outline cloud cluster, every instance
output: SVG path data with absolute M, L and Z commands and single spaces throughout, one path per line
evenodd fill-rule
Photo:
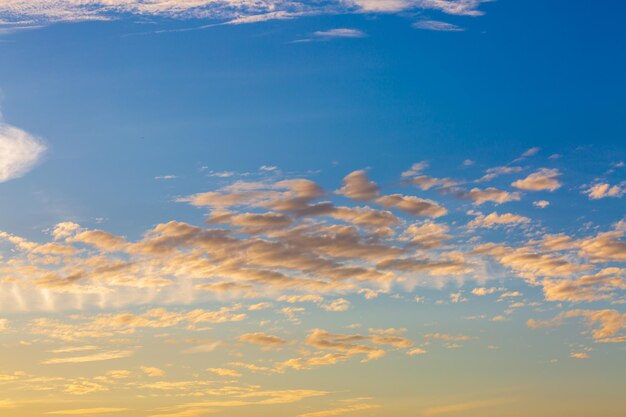
M 346 13 L 396 13 L 424 9 L 437 10 L 448 14 L 466 16 L 476 16 L 484 14 L 479 10 L 480 4 L 490 0 L 325 0 L 314 2 L 298 0 L 153 0 L 148 2 L 139 0 L 95 0 L 87 2 L 79 0 L 52 1 L 46 0 L 10 0 L 0 3 L 0 21 L 16 23 L 31 22 L 78 21 L 93 20 L 107 20 L 126 15 L 162 17 L 185 19 L 214 19 L 236 23 L 250 23 L 272 19 L 286 19 L 306 15 L 312 15 Z

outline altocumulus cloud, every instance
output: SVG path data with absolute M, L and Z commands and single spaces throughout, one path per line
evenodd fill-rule
M 40 160 L 46 150 L 46 146 L 37 138 L 23 130 L 0 121 L 0 183 L 16 178 L 20 177 L 32 169 Z

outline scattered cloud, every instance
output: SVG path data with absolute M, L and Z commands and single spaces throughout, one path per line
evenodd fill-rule
M 81 1 L 50 2 L 46 0 L 13 0 L 0 4 L 0 19 L 14 23 L 33 22 L 43 23 L 65 21 L 79 21 L 108 20 L 130 16 L 148 16 L 181 19 L 206 19 L 233 24 L 254 23 L 278 19 L 288 19 L 308 15 L 319 15 L 343 13 L 399 13 L 414 10 L 432 9 L 453 15 L 468 16 L 478 16 L 484 14 L 479 9 L 480 4 L 488 0 L 356 0 L 315 2 L 279 0 L 261 0 L 253 2 L 244 2 L 237 0 L 225 0 L 217 2 L 212 0 L 155 0 L 148 2 L 137 0 L 117 0 L 113 1 L 95 0 L 87 4 Z
M 620 198 L 626 194 L 626 183 L 616 184 L 618 185 L 613 185 L 606 183 L 595 183 L 583 192 L 588 195 L 589 199 L 593 200 L 605 198 L 610 197 L 616 198 Z
M 525 191 L 554 191 L 560 188 L 563 184 L 557 179 L 561 175 L 558 169 L 552 169 L 542 168 L 523 179 L 521 179 L 516 181 L 511 184 L 512 186 Z

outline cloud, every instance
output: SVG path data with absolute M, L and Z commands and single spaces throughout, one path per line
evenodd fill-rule
M 429 163 L 426 161 L 420 161 L 422 162 L 415 163 L 412 165 L 410 169 L 406 171 L 401 174 L 402 177 L 412 177 L 417 175 L 429 167 Z
M 560 188 L 563 184 L 557 179 L 561 175 L 558 169 L 552 169 L 542 168 L 523 179 L 521 179 L 516 181 L 511 184 L 512 186 L 525 191 L 554 191 Z
M 323 31 L 317 31 L 313 33 L 314 36 L 322 38 L 362 38 L 367 36 L 367 34 L 361 30 L 348 28 L 336 28 L 332 29 Z
M 425 249 L 432 249 L 441 247 L 444 243 L 452 238 L 448 233 L 450 228 L 446 225 L 429 221 L 425 222 L 412 224 L 404 230 L 402 238 L 412 245 Z
M 481 400 L 447 405 L 432 407 L 425 409 L 422 414 L 423 416 L 428 417 L 442 415 L 457 415 L 460 413 L 478 409 L 491 407 L 511 402 L 511 399 L 495 399 L 493 400 Z
M 500 176 L 505 175 L 517 173 L 521 172 L 523 169 L 522 167 L 514 166 L 501 166 L 487 169 L 484 176 L 477 180 L 477 182 L 483 182 L 490 181 Z
M 490 243 L 476 247 L 472 253 L 479 254 L 490 255 L 502 265 L 512 270 L 521 277 L 533 282 L 538 278 L 543 277 L 565 277 L 574 275 L 575 273 L 582 272 L 592 269 L 590 265 L 572 262 L 569 257 L 562 256 L 552 253 L 549 251 L 543 252 L 532 246 L 524 246 L 517 248 L 513 248 L 503 245 Z
M 550 202 L 545 200 L 540 200 L 538 201 L 534 201 L 533 204 L 536 207 L 543 209 L 549 206 L 550 204 Z
M 52 411 L 45 413 L 52 415 L 78 415 L 82 416 L 96 414 L 114 413 L 121 412 L 126 412 L 131 411 L 127 408 L 109 408 L 102 407 L 98 408 L 90 408 L 76 409 L 64 410 Z
M 0 183 L 23 176 L 35 166 L 40 161 L 46 150 L 46 147 L 41 140 L 18 128 L 1 122 L 0 120 Z
M 621 262 L 626 261 L 626 241 L 622 240 L 624 233 L 621 229 L 607 232 L 600 233 L 593 237 L 580 239 L 573 244 L 580 248 L 581 255 L 590 257 L 593 262 L 601 262 L 610 261 Z
M 351 199 L 361 201 L 368 201 L 377 198 L 380 194 L 380 187 L 374 182 L 369 179 L 365 170 L 357 170 L 347 175 L 343 180 L 343 185 L 336 193 Z
M 110 351 L 102 352 L 90 355 L 68 357 L 54 358 L 43 361 L 42 364 L 66 364 L 70 363 L 72 364 L 92 362 L 106 361 L 116 359 L 125 358 L 133 355 L 134 351 L 115 350 L 117 351 Z
M 399 194 L 384 195 L 380 196 L 380 188 L 375 182 L 371 181 L 364 170 L 357 170 L 346 176 L 343 180 L 343 186 L 336 193 L 357 201 L 372 201 L 386 208 L 394 208 L 411 214 L 416 216 L 439 217 L 447 214 L 447 210 L 434 201 L 413 196 L 407 196 Z
M 593 200 L 605 198 L 609 197 L 620 198 L 626 194 L 626 185 L 622 184 L 615 185 L 611 185 L 607 183 L 596 183 L 583 192 L 588 195 L 589 199 Z
M 616 335 L 621 330 L 626 328 L 626 314 L 622 314 L 615 310 L 608 309 L 600 310 L 587 310 L 578 309 L 563 312 L 554 318 L 549 320 L 537 320 L 531 319 L 527 321 L 527 325 L 532 328 L 536 328 L 560 326 L 566 318 L 583 317 L 588 327 L 596 326 L 592 330 L 591 334 L 594 339 L 599 342 L 611 342 L 612 337 Z
M 513 201 L 518 201 L 522 198 L 519 192 L 510 192 L 491 187 L 484 189 L 474 188 L 461 194 L 461 197 L 473 200 L 475 205 L 481 205 L 488 202 L 492 202 L 496 204 L 501 204 Z
M 378 12 L 389 13 L 405 11 L 416 7 L 430 8 L 450 14 L 476 16 L 483 14 L 476 9 L 480 4 L 490 0 L 454 0 L 450 1 L 432 0 L 347 0 L 356 5 L 364 12 Z
M 476 214 L 476 218 L 466 225 L 470 228 L 493 228 L 499 226 L 506 226 L 524 224 L 529 223 L 530 219 L 526 217 L 509 213 L 500 214 L 493 212 L 487 215 L 483 215 L 482 213 L 470 213 L 472 214 Z
M 476 16 L 484 14 L 477 9 L 485 0 L 351 0 L 342 1 L 334 0 L 322 2 L 309 2 L 302 0 L 259 0 L 251 2 L 239 0 L 223 0 L 219 1 L 209 0 L 154 0 L 147 2 L 140 0 L 96 0 L 88 2 L 72 0 L 53 2 L 46 0 L 13 0 L 0 3 L 0 19 L 9 22 L 41 22 L 110 20 L 131 15 L 163 17 L 181 19 L 209 19 L 233 24 L 254 23 L 275 19 L 287 19 L 301 16 L 345 13 L 398 13 L 412 10 L 429 9 L 438 10 L 448 14 L 470 16 Z
M 412 27 L 419 29 L 435 31 L 452 32 L 460 32 L 465 30 L 465 29 L 456 25 L 449 23 L 441 21 L 431 20 L 422 20 L 417 22 L 413 23 Z
M 206 368 L 207 371 L 220 376 L 230 377 L 237 378 L 241 376 L 241 375 L 242 374 L 237 371 L 231 369 L 221 368 Z
M 434 201 L 413 196 L 406 196 L 398 194 L 393 194 L 391 195 L 382 196 L 376 199 L 376 203 L 386 208 L 394 208 L 416 216 L 421 216 L 437 218 L 446 215 L 449 211 Z
M 354 404 L 348 406 L 331 409 L 308 413 L 300 414 L 296 417 L 329 417 L 342 415 L 351 413 L 379 408 L 380 406 L 373 404 Z
M 279 346 L 286 345 L 287 341 L 277 336 L 271 335 L 266 334 L 261 332 L 255 333 L 249 333 L 241 335 L 238 339 L 241 341 L 254 344 L 266 346 Z
M 141 366 L 140 368 L 147 376 L 152 377 L 162 377 L 166 375 L 165 371 L 159 368 L 155 367 Z
M 347 311 L 350 307 L 351 303 L 348 300 L 341 298 L 334 300 L 325 304 L 321 305 L 321 308 L 327 311 L 336 312 L 340 312 Z
M 616 295 L 614 291 L 622 290 L 626 290 L 626 281 L 624 277 L 626 274 L 626 270 L 619 268 L 606 268 L 595 274 L 591 275 L 584 275 L 575 279 L 545 280 L 542 283 L 546 300 L 551 301 L 570 301 L 575 302 L 600 300 L 613 298 Z
M 539 153 L 541 149 L 540 147 L 534 147 L 530 148 L 523 153 L 522 156 L 524 158 L 528 157 L 533 156 Z
M 425 354 L 428 352 L 424 349 L 420 348 L 414 348 L 407 351 L 407 355 L 412 356 L 416 356 Z
M 498 290 L 495 288 L 490 288 L 478 287 L 480 288 L 475 288 L 472 290 L 472 294 L 479 296 L 484 296 L 495 293 Z

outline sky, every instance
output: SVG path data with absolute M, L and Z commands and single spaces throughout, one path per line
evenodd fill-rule
M 624 417 L 626 322 L 626 31 L 623 2 L 602 0 L 584 5 L 569 1 L 457 0 L 0 0 L 0 414 L 14 417 L 79 416 L 161 417 L 455 417 Z

